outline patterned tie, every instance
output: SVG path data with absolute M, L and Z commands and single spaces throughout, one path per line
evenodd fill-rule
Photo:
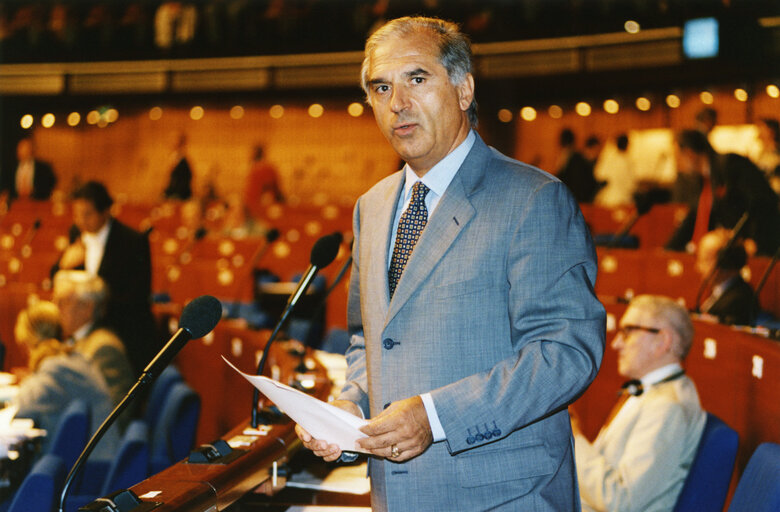
M 410 204 L 399 220 L 398 228 L 390 266 L 388 273 L 390 296 L 391 298 L 406 264 L 417 241 L 427 222 L 428 212 L 425 203 L 425 198 L 430 189 L 418 181 L 413 186 Z

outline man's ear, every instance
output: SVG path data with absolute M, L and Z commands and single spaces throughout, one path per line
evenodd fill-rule
M 474 80 L 471 73 L 467 73 L 465 77 L 457 87 L 459 103 L 459 105 L 462 111 L 467 111 L 474 99 Z
M 660 339 L 656 347 L 657 355 L 661 355 L 671 353 L 673 352 L 674 342 L 672 335 L 667 329 L 662 329 L 659 333 Z

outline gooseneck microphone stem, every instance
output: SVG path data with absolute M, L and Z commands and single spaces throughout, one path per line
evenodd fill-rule
M 155 376 L 148 372 L 144 372 L 139 379 L 121 401 L 104 421 L 91 438 L 67 476 L 60 497 L 59 508 L 59 512 L 65 512 L 65 503 L 67 494 L 75 476 L 102 437 L 137 394 L 138 390 L 153 380 Z
M 135 397 L 140 389 L 154 380 L 170 362 L 187 341 L 193 338 L 200 338 L 209 333 L 217 324 L 221 316 L 221 302 L 212 296 L 205 295 L 195 299 L 186 305 L 182 312 L 180 323 L 180 327 L 168 342 L 144 370 L 138 380 L 124 397 L 103 422 L 91 438 L 79 456 L 67 477 L 60 495 L 59 512 L 65 512 L 65 503 L 68 491 L 77 473 L 97 444 L 119 415 Z
M 310 265 L 306 272 L 300 280 L 296 289 L 291 295 L 288 300 L 281 317 L 265 345 L 262 355 L 257 367 L 256 375 L 262 375 L 270 349 L 271 345 L 299 300 L 313 280 L 318 270 L 330 264 L 336 257 L 343 236 L 339 233 L 324 236 L 317 240 L 312 249 L 310 259 Z M 255 389 L 253 393 L 251 416 L 251 427 L 256 429 L 259 423 L 258 414 L 259 389 Z

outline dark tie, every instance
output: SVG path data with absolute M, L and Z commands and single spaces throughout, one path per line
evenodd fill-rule
M 425 198 L 429 190 L 423 183 L 418 181 L 413 186 L 410 204 L 399 220 L 394 248 L 388 274 L 390 297 L 392 296 L 406 264 L 417 241 L 428 220 L 428 213 L 425 203 Z

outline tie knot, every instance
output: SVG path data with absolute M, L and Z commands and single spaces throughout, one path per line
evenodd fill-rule
M 420 181 L 417 181 L 413 186 L 412 191 L 412 195 L 411 202 L 418 204 L 423 204 L 426 196 L 430 189 L 424 184 Z

